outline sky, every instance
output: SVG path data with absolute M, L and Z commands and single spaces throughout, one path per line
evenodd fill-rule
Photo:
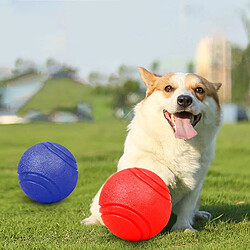
M 60 62 L 76 67 L 79 71 L 81 77 L 86 78 L 91 71 L 99 71 L 106 74 L 115 73 L 118 67 L 123 64 L 130 66 L 142 66 L 148 68 L 153 61 L 159 61 L 163 66 L 165 72 L 187 70 L 187 63 L 194 60 L 196 48 L 201 39 L 208 36 L 225 37 L 234 44 L 242 48 L 247 47 L 247 37 L 241 17 L 242 10 L 250 17 L 250 5 L 248 0 L 212 0 L 208 1 L 194 0 L 83 0 L 0 0 L 0 67 L 13 67 L 16 59 L 21 58 L 35 61 L 39 65 L 45 64 L 46 60 L 51 57 Z

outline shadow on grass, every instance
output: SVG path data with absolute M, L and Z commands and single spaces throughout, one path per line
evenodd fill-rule
M 220 204 L 205 206 L 200 209 L 210 212 L 212 215 L 212 220 L 216 221 L 216 217 L 218 221 L 222 221 L 226 222 L 227 221 L 239 223 L 240 222 L 244 219 L 249 219 L 250 213 L 250 204 L 244 204 L 238 204 L 234 205 L 228 204 Z
M 223 204 L 219 205 L 215 205 L 207 206 L 202 207 L 202 210 L 208 211 L 212 213 L 213 217 L 210 221 L 202 220 L 196 221 L 193 227 L 199 231 L 207 231 L 206 227 L 209 223 L 213 223 L 216 228 L 216 224 L 221 222 L 230 223 L 234 222 L 239 223 L 245 219 L 249 219 L 250 204 L 242 204 L 234 205 Z M 158 238 L 153 238 L 148 240 L 135 242 L 133 241 L 127 241 L 122 239 L 112 234 L 107 228 L 104 230 L 102 230 L 102 240 L 103 244 L 119 244 L 119 246 L 127 247 L 130 249 L 136 249 L 141 248 L 146 246 L 150 246 L 156 242 Z M 170 233 L 172 227 L 176 221 L 177 217 L 176 215 L 172 213 L 169 221 L 167 225 L 158 235 L 161 238 Z
M 71 197 L 69 197 L 69 196 L 64 199 L 57 202 L 47 203 L 41 203 L 34 200 L 25 195 L 23 195 L 23 197 L 19 199 L 22 203 L 28 205 L 30 209 L 31 208 L 33 207 L 46 209 L 47 208 L 53 209 L 62 206 L 64 204 L 71 202 Z
M 212 214 L 212 218 L 208 221 L 204 220 L 196 220 L 193 227 L 199 231 L 202 231 L 207 223 L 216 222 L 214 223 L 222 222 L 220 221 L 231 223 L 231 222 L 238 223 L 242 222 L 245 219 L 249 220 L 250 214 L 250 204 L 241 204 L 233 205 L 226 204 L 222 204 L 218 205 L 215 205 L 205 206 L 200 209 L 211 213 Z M 169 221 L 166 227 L 162 230 L 161 234 L 168 233 L 170 232 L 172 227 L 176 221 L 177 217 L 176 215 L 172 213 Z

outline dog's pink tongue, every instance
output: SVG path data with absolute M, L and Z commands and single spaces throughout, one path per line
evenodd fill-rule
M 190 139 L 194 137 L 198 134 L 197 132 L 192 125 L 191 122 L 192 115 L 188 113 L 176 113 L 175 116 L 175 122 L 176 128 L 175 137 L 181 139 Z

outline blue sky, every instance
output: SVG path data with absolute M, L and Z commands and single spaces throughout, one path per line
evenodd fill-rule
M 249 2 L 245 0 L 212 0 L 208 1 L 192 0 L 109 0 L 66 0 L 62 1 L 56 0 L 47 1 L 39 0 L 1 0 L 0 5 L 0 28 L 1 32 L 0 47 L 0 67 L 12 67 L 17 57 L 34 60 L 37 64 L 43 64 L 47 58 L 52 57 L 59 61 L 75 66 L 79 69 L 81 76 L 85 78 L 90 71 L 98 70 L 104 73 L 115 72 L 121 64 L 148 67 L 152 61 L 157 60 L 163 64 L 166 71 L 185 71 L 187 62 L 194 59 L 196 46 L 201 38 L 209 36 L 224 36 L 233 43 L 243 48 L 247 45 L 247 36 L 240 15 L 243 9 L 249 16 L 250 12 Z

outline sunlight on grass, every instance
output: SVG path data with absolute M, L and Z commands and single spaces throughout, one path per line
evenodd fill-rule
M 0 249 L 31 249 L 35 248 L 44 249 L 166 249 L 181 248 L 192 249 L 196 248 L 203 249 L 247 249 L 249 245 L 250 222 L 249 224 L 250 198 L 249 188 L 250 184 L 250 171 L 249 167 L 250 157 L 250 124 L 225 125 L 218 136 L 217 144 L 216 159 L 213 163 L 204 182 L 204 187 L 202 193 L 202 208 L 212 213 L 214 218 L 207 222 L 196 222 L 195 227 L 199 229 L 200 233 L 188 233 L 176 232 L 170 233 L 166 230 L 150 240 L 143 242 L 127 242 L 116 237 L 105 228 L 96 226 L 85 227 L 79 223 L 85 217 L 90 215 L 89 206 L 94 195 L 111 173 L 115 171 L 117 162 L 122 154 L 127 122 L 112 119 L 90 123 L 62 124 L 41 123 L 6 126 L 0 126 L 0 191 Z M 79 176 L 78 183 L 72 194 L 63 201 L 53 204 L 40 204 L 29 199 L 22 191 L 18 183 L 16 170 L 20 158 L 24 151 L 33 145 L 44 141 L 50 141 L 62 144 L 72 152 L 78 162 Z
M 94 91 L 94 88 L 89 85 L 84 85 L 74 81 L 70 79 L 58 78 L 60 79 L 49 79 L 45 84 L 42 89 L 27 102 L 21 109 L 18 113 L 21 115 L 25 115 L 30 110 L 37 110 L 41 111 L 44 115 L 48 115 L 55 110 L 75 111 L 78 104 L 83 102 L 90 103 L 93 109 L 93 116 L 98 120 L 102 118 L 108 117 L 109 118 L 113 116 L 113 112 L 111 106 L 112 96 L 108 95 L 104 95 L 98 94 Z

